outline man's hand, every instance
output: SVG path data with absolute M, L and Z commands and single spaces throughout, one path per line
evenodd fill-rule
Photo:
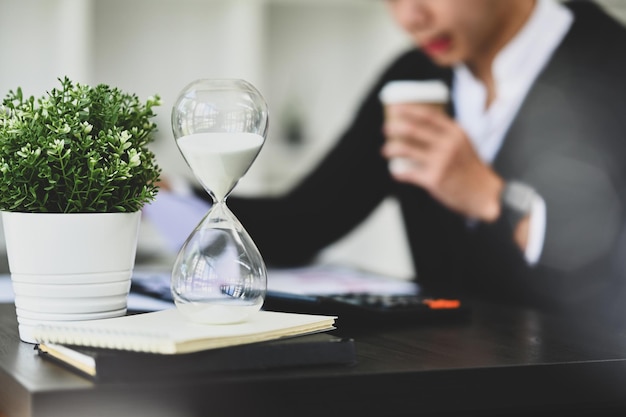
M 490 222 L 494 221 L 500 216 L 500 205 L 499 198 L 504 182 L 490 167 L 480 160 L 466 134 L 457 123 L 444 113 L 428 105 L 404 104 L 397 104 L 386 107 L 387 116 L 383 130 L 387 141 L 381 152 L 387 159 L 404 158 L 412 163 L 399 165 L 394 169 L 393 160 L 390 166 L 393 177 L 398 181 L 415 184 L 425 189 L 437 200 L 450 209 L 468 217 Z

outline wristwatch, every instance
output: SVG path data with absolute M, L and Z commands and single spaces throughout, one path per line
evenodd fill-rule
M 518 224 L 524 217 L 530 213 L 536 193 L 532 187 L 522 182 L 516 181 L 507 181 L 500 196 L 501 210 L 501 217 L 510 225 L 512 230 L 515 230 Z

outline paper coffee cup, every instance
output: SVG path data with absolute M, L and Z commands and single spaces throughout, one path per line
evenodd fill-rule
M 445 113 L 446 106 L 449 101 L 449 90 L 446 84 L 440 80 L 400 80 L 387 83 L 381 90 L 378 97 L 384 106 L 392 104 L 409 103 L 413 103 L 432 106 Z M 404 172 L 410 169 L 414 166 L 414 162 L 406 158 L 394 158 L 389 161 L 389 168 L 391 172 L 397 173 Z M 385 118 L 390 117 L 385 110 Z
M 449 100 L 449 91 L 447 86 L 442 80 L 426 80 L 422 81 L 404 80 L 399 81 L 392 81 L 386 84 L 379 93 L 379 98 L 383 104 L 411 103 L 432 104 L 437 106 L 446 105 Z

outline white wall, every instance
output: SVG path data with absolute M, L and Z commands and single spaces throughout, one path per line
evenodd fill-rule
M 89 82 L 91 78 L 91 49 L 92 31 L 91 10 L 92 4 L 90 0 L 0 0 L 0 92 L 3 96 L 10 90 L 22 85 L 25 94 L 40 96 L 45 91 L 57 85 L 56 77 L 67 75 L 80 82 Z

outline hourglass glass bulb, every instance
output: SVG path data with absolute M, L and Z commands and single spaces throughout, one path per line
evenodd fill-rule
M 268 126 L 268 114 L 267 105 L 262 96 L 254 86 L 243 80 L 203 80 L 193 82 L 184 88 L 174 106 L 172 113 L 172 128 L 177 145 L 190 168 L 203 187 L 218 201 L 223 200 L 249 168 L 260 151 L 266 137 Z
M 240 322 L 259 310 L 263 303 L 266 290 L 266 269 L 262 258 L 251 238 L 224 203 L 216 203 L 205 218 L 187 240 L 179 253 L 173 269 L 171 286 L 173 298 L 180 311 L 195 322 L 218 324 Z

